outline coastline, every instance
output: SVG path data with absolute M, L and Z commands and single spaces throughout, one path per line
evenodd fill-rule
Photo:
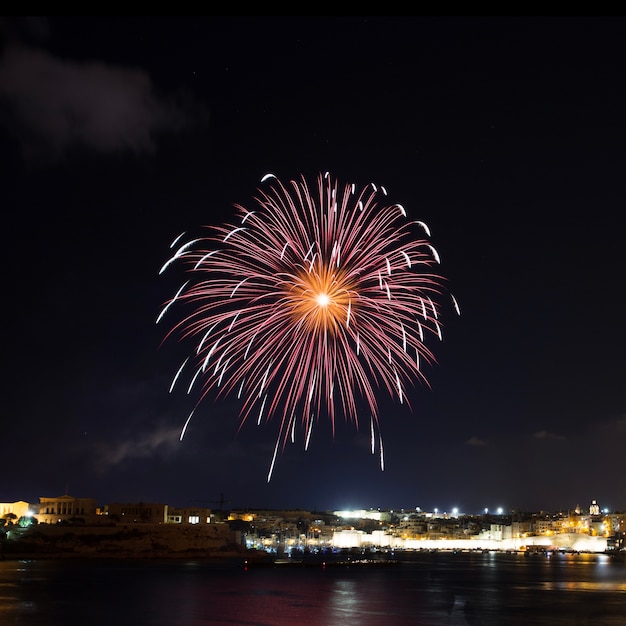
M 6 535 L 0 535 L 0 560 L 67 559 L 201 559 L 221 560 L 236 559 L 255 561 L 266 558 L 267 554 L 245 548 L 240 542 L 240 537 L 229 530 L 228 526 L 220 524 L 204 525 L 186 525 L 141 524 L 135 525 L 73 527 L 52 525 L 38 525 L 25 529 L 14 529 Z
M 120 560 L 178 560 L 185 559 L 221 562 L 237 562 L 245 567 L 261 566 L 294 567 L 321 566 L 341 566 L 348 567 L 394 565 L 404 555 L 434 551 L 467 552 L 493 552 L 520 553 L 526 556 L 547 555 L 558 552 L 608 554 L 615 560 L 624 560 L 624 552 L 611 554 L 605 550 L 576 550 L 575 542 L 566 536 L 563 541 L 540 541 L 512 550 L 502 541 L 496 546 L 476 546 L 473 541 L 465 540 L 462 546 L 453 541 L 419 542 L 416 547 L 376 549 L 358 548 L 343 548 L 320 552 L 296 551 L 290 555 L 274 554 L 258 549 L 249 549 L 243 544 L 241 534 L 230 530 L 227 524 L 206 525 L 130 524 L 99 526 L 36 525 L 28 528 L 13 528 L 7 533 L 0 535 L 0 561 L 69 559 Z

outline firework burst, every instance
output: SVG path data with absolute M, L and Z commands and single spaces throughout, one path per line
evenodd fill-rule
M 407 405 L 407 387 L 420 380 L 428 384 L 421 367 L 436 361 L 426 342 L 429 337 L 443 338 L 438 299 L 443 291 L 443 279 L 431 269 L 439 263 L 439 256 L 427 239 L 431 234 L 424 222 L 408 220 L 403 206 L 387 202 L 386 189 L 370 184 L 358 193 L 354 185 L 342 185 L 328 174 L 318 176 L 316 185 L 310 187 L 304 177 L 284 184 L 272 175 L 264 176 L 251 210 L 235 204 L 240 220 L 235 224 L 209 227 L 208 235 L 182 243 L 184 234 L 171 243 L 175 252 L 160 271 L 176 263 L 183 263 L 189 277 L 159 314 L 158 323 L 174 304 L 189 307 L 168 333 L 193 342 L 193 352 L 176 372 L 170 392 L 186 367 L 191 369 L 188 393 L 197 385 L 200 389 L 198 404 L 210 393 L 235 395 L 242 400 L 241 425 L 252 417 L 259 423 L 276 419 L 280 425 L 268 476 L 270 480 L 278 451 L 299 432 L 308 448 L 312 427 L 320 416 L 328 417 L 333 425 L 339 416 L 359 426 L 358 401 L 365 400 L 374 454 L 378 443 L 381 469 L 384 465 L 377 396 L 381 389 Z M 192 415 L 183 426 L 182 438 Z

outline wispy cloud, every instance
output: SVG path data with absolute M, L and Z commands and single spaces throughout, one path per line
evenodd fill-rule
M 24 157 L 53 158 L 63 156 L 71 146 L 85 147 L 101 153 L 128 151 L 135 153 L 149 153 L 155 150 L 155 135 L 165 132 L 175 132 L 206 121 L 207 115 L 203 107 L 189 99 L 180 96 L 164 97 L 158 94 L 148 74 L 140 69 L 113 66 L 100 62 L 79 62 L 56 58 L 45 50 L 12 42 L 6 45 L 0 65 L 0 109 L 4 126 L 18 139 Z
M 533 438 L 543 440 L 565 440 L 566 438 L 564 436 L 552 433 L 546 430 L 541 430 L 532 434 Z
M 487 446 L 488 444 L 486 441 L 476 436 L 471 436 L 465 443 L 466 445 L 473 446 Z
M 180 429 L 162 427 L 139 434 L 136 438 L 119 441 L 101 442 L 94 446 L 94 458 L 97 468 L 101 471 L 105 471 L 114 466 L 130 461 L 149 458 L 159 456 L 166 457 L 172 454 L 180 447 L 179 440 Z

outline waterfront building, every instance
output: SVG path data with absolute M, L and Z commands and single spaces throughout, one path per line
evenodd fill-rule
M 145 523 L 162 524 L 167 522 L 168 512 L 169 506 L 161 503 L 140 503 L 111 503 L 105 506 L 105 514 L 112 522 L 133 523 Z
M 206 524 L 213 523 L 212 514 L 212 510 L 209 508 L 197 507 L 186 507 L 180 508 L 168 507 L 166 522 L 168 523 L 181 524 Z
M 64 494 L 66 495 L 55 497 L 40 497 L 39 511 L 35 516 L 39 523 L 46 524 L 73 523 L 80 523 L 91 524 L 100 521 L 97 512 L 97 504 L 95 499 L 91 498 L 79 498 Z
M 18 502 L 6 503 L 0 503 L 0 520 L 16 522 L 23 517 L 33 517 L 33 512 L 28 502 L 24 501 L 16 501 Z

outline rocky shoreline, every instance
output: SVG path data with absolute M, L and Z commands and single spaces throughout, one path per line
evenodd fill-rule
M 190 525 L 141 524 L 100 527 L 71 527 L 40 525 L 25 529 L 16 529 L 0 537 L 0 560 L 15 560 L 87 558 L 92 559 L 164 559 L 180 558 L 234 560 L 255 562 L 267 560 L 268 554 L 247 549 L 238 541 L 239 537 L 224 524 Z

